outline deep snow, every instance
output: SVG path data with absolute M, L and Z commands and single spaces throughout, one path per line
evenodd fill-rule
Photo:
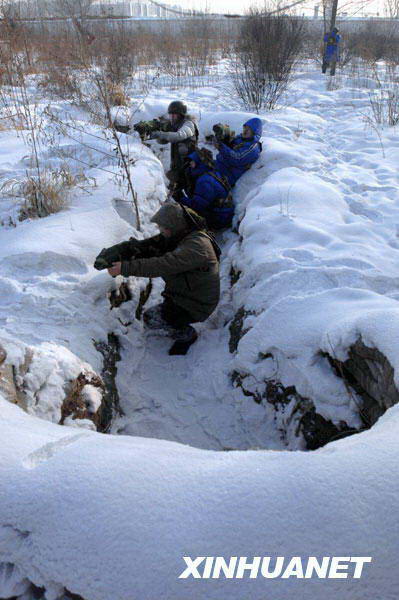
M 262 389 L 265 378 L 275 378 L 313 399 L 321 415 L 359 427 L 356 405 L 319 351 L 327 351 L 342 359 L 357 335 L 384 352 L 398 374 L 398 185 L 399 143 L 395 129 L 382 131 L 383 155 L 378 137 L 363 124 L 370 86 L 344 77 L 342 86 L 328 92 L 322 75 L 306 66 L 297 76 L 285 106 L 264 116 L 264 155 L 235 187 L 238 233 L 223 233 L 222 301 L 210 320 L 198 327 L 201 336 L 186 357 L 168 357 L 169 340 L 148 334 L 136 319 L 129 325 L 143 282 L 131 280 L 134 301 L 110 312 L 106 294 L 115 282 L 91 267 L 98 250 L 137 233 L 120 179 L 116 162 L 92 152 L 86 176 L 96 180 L 96 186 L 74 192 L 71 208 L 48 218 L 1 228 L 0 263 L 0 338 L 14 364 L 22 362 L 25 344 L 33 350 L 34 360 L 25 384 L 31 394 L 28 412 L 57 423 L 66 379 L 75 377 L 86 365 L 100 372 L 101 357 L 92 344 L 114 330 L 123 345 L 117 380 L 124 416 L 115 420 L 111 436 L 54 425 L 38 419 L 1 400 L 0 562 L 16 566 L 0 570 L 0 597 L 23 594 L 23 577 L 47 589 L 47 600 L 57 599 L 62 585 L 87 599 L 196 599 L 330 598 L 348 600 L 394 600 L 398 581 L 394 566 L 399 539 L 394 501 L 397 494 L 397 406 L 390 410 L 371 431 L 334 443 L 314 453 L 280 451 L 304 447 L 293 432 L 283 438 L 275 425 L 273 408 L 255 403 L 232 384 L 231 373 L 235 370 L 245 375 L 245 388 L 253 392 Z M 363 580 L 211 581 L 178 580 L 183 555 L 335 556 L 374 556 L 374 561 Z M 120 136 L 134 160 L 131 173 L 138 192 L 145 236 L 155 231 L 147 222 L 166 194 L 160 161 L 133 136 Z M 178 92 L 200 118 L 201 135 L 209 134 L 212 124 L 222 120 L 238 130 L 248 116 L 225 91 L 225 81 L 213 86 Z M 26 149 L 12 132 L 0 132 L 1 177 L 21 177 L 26 171 Z M 160 87 L 152 91 L 136 119 L 158 116 L 177 93 Z M 229 354 L 229 322 L 241 306 L 248 312 L 236 354 Z M 65 151 L 62 158 L 74 166 L 73 156 L 87 157 L 87 151 L 65 138 L 57 141 Z M 5 224 L 16 212 L 14 199 L 4 197 L 0 209 Z M 59 151 L 49 146 L 42 152 L 49 164 L 59 165 Z M 156 281 L 148 305 L 158 302 L 161 285 Z M 82 114 L 83 139 L 94 145 Z M 241 275 L 231 287 L 230 267 Z M 249 452 L 214 452 L 218 450 L 251 448 Z M 109 149 L 109 143 L 97 141 L 99 149 Z
M 61 585 L 89 600 L 132 599 L 198 600 L 283 598 L 305 600 L 323 597 L 329 600 L 396 600 L 399 580 L 395 566 L 398 547 L 398 523 L 396 501 L 399 490 L 397 472 L 399 409 L 395 406 L 369 431 L 331 444 L 314 453 L 261 451 L 231 452 L 206 451 L 166 441 L 127 436 L 109 436 L 57 426 L 24 414 L 16 407 L 0 400 L 2 445 L 0 466 L 1 490 L 0 561 L 19 566 L 3 575 L 2 589 L 17 594 L 12 585 L 22 586 L 24 577 L 47 589 L 47 600 L 55 600 L 62 591 Z M 185 568 L 182 556 L 302 556 L 372 556 L 374 561 L 365 570 L 362 579 L 230 579 L 201 580 L 177 578 Z

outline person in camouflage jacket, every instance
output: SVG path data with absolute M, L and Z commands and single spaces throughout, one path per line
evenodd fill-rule
M 186 162 L 188 155 L 194 151 L 196 147 L 198 139 L 198 129 L 196 124 L 194 118 L 187 114 L 187 107 L 182 101 L 174 101 L 169 104 L 168 110 L 169 122 L 165 130 L 153 132 L 152 137 L 156 139 L 161 143 L 171 143 L 171 158 L 170 169 L 166 174 L 170 182 L 170 187 L 174 189 L 184 189 L 186 184 L 185 173 Z
M 162 277 L 166 283 L 163 293 L 164 301 L 145 312 L 143 318 L 148 327 L 155 329 L 165 329 L 176 341 L 169 351 L 170 354 L 185 354 L 190 346 L 197 338 L 197 333 L 190 324 L 205 321 L 217 307 L 220 295 L 219 256 L 218 248 L 212 237 L 205 229 L 205 221 L 193 211 L 171 201 L 161 207 L 151 220 L 159 226 L 161 234 L 141 241 L 133 240 L 121 244 L 121 261 L 116 262 L 108 271 L 113 276 L 121 274 L 126 277 L 132 276 L 145 277 Z

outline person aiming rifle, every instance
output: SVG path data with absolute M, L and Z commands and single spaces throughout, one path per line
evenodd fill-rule
M 159 226 L 160 234 L 144 240 L 131 239 L 101 251 L 93 264 L 98 270 L 107 269 L 111 276 L 161 277 L 164 281 L 163 302 L 147 310 L 142 317 L 148 328 L 165 331 L 175 340 L 169 351 L 170 355 L 186 354 L 189 348 L 196 340 L 198 335 L 192 324 L 204 321 L 212 314 L 218 304 L 220 293 L 219 260 L 220 250 L 212 235 L 206 229 L 205 221 L 193 211 L 172 201 L 163 204 L 151 220 Z
M 196 148 L 199 134 L 197 126 L 193 118 L 187 114 L 187 107 L 182 101 L 174 101 L 169 104 L 168 111 L 169 121 L 166 127 L 161 128 L 152 132 L 152 138 L 156 138 L 159 143 L 171 143 L 171 157 L 170 168 L 166 175 L 170 183 L 168 188 L 174 192 L 186 188 L 188 183 L 186 177 L 187 158 Z
M 227 179 L 232 188 L 237 181 L 256 161 L 259 157 L 262 151 L 262 144 L 260 141 L 262 134 L 262 121 L 258 118 L 252 118 L 244 123 L 242 133 L 231 140 L 227 145 L 225 141 L 217 141 L 216 146 L 218 150 L 215 166 L 216 170 Z
M 235 137 L 235 131 L 232 130 L 229 125 L 225 124 L 218 123 L 213 126 L 213 131 L 214 133 L 209 136 L 205 136 L 207 141 L 213 143 L 217 146 L 222 143 L 230 147 L 232 144 Z

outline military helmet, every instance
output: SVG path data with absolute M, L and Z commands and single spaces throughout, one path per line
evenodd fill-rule
M 208 149 L 204 148 L 198 148 L 197 151 L 199 157 L 202 163 L 211 168 L 215 167 L 214 166 L 214 160 L 212 152 Z
M 181 101 L 176 100 L 171 102 L 168 107 L 168 112 L 169 114 L 174 113 L 182 115 L 186 115 L 187 113 L 187 106 Z
M 214 168 L 214 161 L 212 152 L 208 149 L 204 148 L 197 148 L 194 152 L 188 155 L 188 159 L 192 160 L 197 164 L 200 162 L 212 169 Z

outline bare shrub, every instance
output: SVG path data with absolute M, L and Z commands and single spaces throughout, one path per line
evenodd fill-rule
M 43 119 L 37 98 L 31 96 L 29 78 L 33 63 L 34 54 L 32 49 L 31 40 L 28 35 L 26 28 L 19 29 L 17 25 L 8 31 L 8 36 L 4 40 L 4 47 L 7 53 L 7 60 L 5 64 L 6 75 L 8 84 L 6 88 L 0 87 L 0 108 L 6 121 L 16 129 L 20 131 L 25 143 L 30 149 L 30 156 L 35 174 L 34 178 L 27 176 L 35 182 L 36 189 L 44 180 L 39 159 L 39 151 L 43 135 Z M 42 194 L 38 191 L 36 195 L 38 199 Z M 18 41 L 20 48 L 14 47 Z M 30 196 L 26 187 L 26 197 Z M 25 192 L 21 195 L 25 197 Z
M 21 221 L 30 218 L 42 218 L 58 212 L 62 210 L 68 206 L 71 188 L 76 184 L 77 178 L 66 169 L 62 169 L 57 171 L 42 171 L 39 176 L 28 175 L 24 181 L 12 179 L 5 181 L 1 187 L 2 193 L 19 198 L 22 198 L 23 202 L 19 212 L 19 220 Z
M 261 12 L 257 9 L 252 9 L 242 26 L 239 41 L 236 48 L 236 59 L 233 66 L 232 78 L 237 93 L 246 108 L 259 112 L 262 108 L 273 109 L 288 85 L 294 65 L 299 58 L 304 32 L 304 22 L 294 17 L 279 15 L 275 16 Z
M 370 111 L 370 115 L 366 116 L 366 121 L 375 129 L 382 125 L 395 126 L 399 124 L 399 86 L 398 65 L 390 62 L 386 62 L 382 65 L 372 64 L 372 70 L 373 78 L 378 85 L 377 89 L 369 92 Z
M 182 38 L 184 46 L 187 50 L 185 54 L 186 60 L 191 76 L 204 76 L 211 65 L 215 63 L 215 55 L 216 51 L 215 42 L 216 38 L 213 30 L 211 22 L 207 17 L 199 18 L 194 21 L 188 21 L 183 24 L 179 34 Z
M 63 67 L 59 66 L 55 63 L 48 63 L 48 66 L 45 72 L 41 74 L 38 79 L 38 87 L 50 94 L 63 99 L 67 98 L 71 100 L 76 104 L 80 104 L 82 96 L 81 91 L 81 82 L 79 78 L 79 73 L 68 67 Z
M 399 85 L 395 84 L 389 89 L 378 89 L 378 91 L 369 94 L 369 98 L 371 110 L 371 117 L 374 123 L 381 126 L 386 125 L 391 126 L 395 126 L 399 124 Z
M 134 77 L 137 69 L 138 60 L 134 34 L 123 21 L 118 23 L 103 24 L 97 27 L 94 36 L 94 41 L 85 47 L 85 54 L 90 56 L 91 61 L 93 65 L 97 65 L 104 73 L 106 78 L 114 85 L 123 86 Z
M 399 0 L 385 0 L 384 5 L 384 11 L 390 19 L 399 19 Z
M 108 82 L 108 92 L 109 102 L 111 106 L 129 106 L 129 99 L 126 94 L 125 90 L 119 85 Z
M 375 63 L 381 60 L 387 60 L 399 62 L 399 32 L 396 23 L 374 21 L 370 20 L 366 24 L 356 31 L 351 34 L 351 43 L 353 47 L 353 52 L 365 60 L 370 63 Z

